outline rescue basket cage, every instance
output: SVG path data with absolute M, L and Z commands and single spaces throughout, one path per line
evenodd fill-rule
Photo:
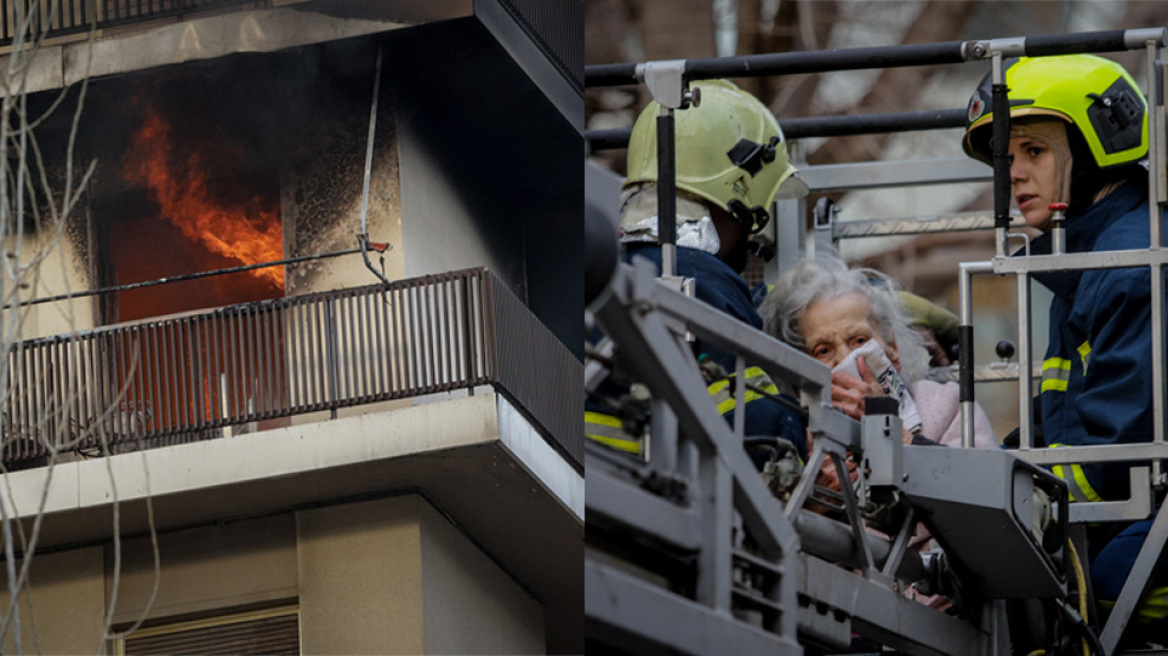
M 588 348 L 584 387 L 591 394 L 611 375 L 636 383 L 613 407 L 626 429 L 637 429 L 636 417 L 649 417 L 638 457 L 586 443 L 587 533 L 585 614 L 588 645 L 634 652 L 799 654 L 855 651 L 859 639 L 872 647 L 916 654 L 1044 653 L 1053 634 L 1083 653 L 1117 654 L 1168 537 L 1168 514 L 1157 517 L 1105 623 L 1089 605 L 1083 526 L 1152 518 L 1165 487 L 1165 353 L 1163 208 L 1168 199 L 1164 100 L 1168 74 L 1160 59 L 1168 29 L 1152 28 L 998 39 L 587 66 L 585 87 L 643 85 L 658 104 L 658 216 L 675 217 L 673 116 L 699 100 L 700 81 L 894 67 L 990 62 L 994 135 L 1009 135 L 1004 58 L 1144 50 L 1148 101 L 1150 245 L 1139 250 L 1011 256 L 1010 179 L 1004 139 L 996 139 L 992 170 L 966 157 L 811 166 L 801 160 L 800 139 L 965 127 L 966 108 L 870 115 L 779 119 L 801 177 L 812 192 L 976 181 L 993 183 L 993 213 L 836 222 L 829 202 L 819 202 L 808 235 L 806 199 L 777 201 L 772 211 L 778 257 L 766 267 L 769 281 L 806 251 L 856 238 L 992 228 L 995 257 L 957 265 L 960 305 L 958 377 L 964 447 L 972 446 L 974 381 L 1018 378 L 1019 448 L 997 451 L 901 446 L 899 417 L 870 411 L 859 423 L 831 407 L 830 371 L 824 364 L 692 298 L 692 282 L 676 278 L 675 221 L 660 220 L 662 271 L 644 261 L 618 262 L 615 224 L 619 182 L 595 166 L 586 167 L 587 280 L 607 281 L 588 293 L 585 321 L 606 335 Z M 1034 445 L 1031 400 L 1035 390 L 1030 332 L 1031 277 L 1037 273 L 1127 267 L 1150 268 L 1154 419 L 1153 439 L 1141 443 L 1045 449 Z M 728 378 L 738 408 L 749 401 L 746 368 L 759 367 L 784 389 L 796 389 L 815 444 L 798 481 L 779 482 L 783 468 L 770 467 L 761 477 L 743 449 L 745 413 L 736 413 L 732 427 L 715 410 L 687 341 L 696 338 L 735 354 L 737 368 Z M 974 365 L 971 277 L 986 274 L 1014 277 L 1017 291 L 1018 355 L 1016 368 Z M 1128 500 L 1070 504 L 1065 482 L 1046 471 L 1055 465 L 1130 462 L 1131 495 Z M 845 484 L 825 515 L 804 510 L 804 502 L 815 494 L 814 474 L 827 461 L 843 481 L 849 452 L 866 466 L 854 489 Z M 625 147 L 629 130 L 588 130 L 586 153 Z M 905 597 L 906 586 L 949 595 L 957 611 L 942 612 Z M 906 546 L 919 521 L 927 527 L 944 549 L 919 554 Z M 886 538 L 866 531 L 865 520 L 882 525 Z M 1040 519 L 1038 499 L 1047 499 L 1049 520 Z

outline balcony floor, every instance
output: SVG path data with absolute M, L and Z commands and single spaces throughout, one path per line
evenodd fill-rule
M 452 400 L 99 459 L 58 464 L 53 468 L 38 548 L 57 548 L 109 541 L 113 519 L 112 471 L 119 499 L 123 537 L 148 532 L 144 499 L 150 494 L 159 531 L 166 531 L 224 520 L 257 516 L 366 497 L 420 491 L 504 568 L 544 603 L 550 650 L 583 644 L 583 477 L 555 452 L 507 400 L 491 392 Z M 35 515 L 49 468 L 9 473 L 8 511 L 29 521 Z

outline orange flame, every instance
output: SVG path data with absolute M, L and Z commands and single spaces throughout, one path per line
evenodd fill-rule
M 169 123 L 151 107 L 147 107 L 144 124 L 132 137 L 127 164 L 123 173 L 127 180 L 145 184 L 156 202 L 160 205 L 163 218 L 177 226 L 187 238 L 204 244 L 211 251 L 247 265 L 283 259 L 283 233 L 277 209 L 261 207 L 263 200 L 258 197 L 252 199 L 249 207 L 229 207 L 215 200 L 208 187 L 207 176 L 198 153 L 190 154 L 183 167 L 171 167 L 172 153 Z M 284 266 L 273 266 L 249 271 L 251 275 L 284 289 Z

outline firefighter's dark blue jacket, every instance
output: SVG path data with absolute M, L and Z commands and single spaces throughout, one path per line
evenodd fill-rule
M 740 275 L 716 256 L 696 249 L 679 247 L 677 251 L 676 275 L 695 279 L 695 297 L 734 318 L 762 331 L 763 322 L 753 303 L 749 287 Z M 806 459 L 806 419 L 779 404 L 748 393 L 744 425 L 746 436 L 775 436 L 791 442 L 796 448 L 801 459 Z M 716 347 L 698 340 L 694 345 L 695 356 L 700 360 L 709 359 L 719 364 L 732 375 L 736 366 L 734 355 Z M 723 396 L 728 397 L 734 386 L 727 381 L 710 386 L 710 392 L 724 418 L 733 425 L 734 418 L 733 399 L 718 401 Z M 627 263 L 640 256 L 652 262 L 660 272 L 662 255 L 661 246 L 629 244 L 623 257 Z M 764 374 L 759 385 L 778 393 L 774 386 Z M 586 407 L 589 411 L 599 409 L 589 402 Z M 752 381 L 752 371 L 747 369 L 748 382 Z
M 1150 272 L 1148 266 L 1040 274 L 1034 277 L 1054 292 L 1050 312 L 1050 341 L 1044 361 L 1040 396 L 1042 428 L 1047 444 L 1052 447 L 1151 442 L 1154 419 Z M 1149 210 L 1146 192 L 1137 185 L 1124 184 L 1066 224 L 1067 252 L 1099 252 L 1148 248 L 1150 241 Z M 1106 607 L 1114 604 L 1154 521 L 1148 519 L 1125 526 L 1117 536 L 1092 545 L 1091 577 L 1097 599 Z M 1129 497 L 1128 470 L 1134 463 L 1053 466 L 1054 473 L 1067 481 L 1073 501 L 1123 500 Z M 1139 622 L 1162 621 L 1168 613 L 1168 552 L 1160 555 L 1147 595 L 1138 608 Z M 1048 254 L 1052 243 L 1049 232 L 1031 243 L 1034 254 Z
M 1041 392 L 1041 422 L 1048 446 L 1151 442 L 1153 435 L 1150 274 L 1147 266 L 1059 273 L 1035 274 L 1035 278 L 1054 292 L 1050 313 L 1050 342 L 1044 359 Z M 1149 247 L 1149 212 L 1146 193 L 1134 185 L 1124 184 L 1065 225 L 1067 252 L 1084 252 L 1140 249 Z M 1067 480 L 1074 501 L 1122 500 L 1128 496 L 1128 462 L 1095 465 L 1056 467 L 1054 473 Z M 1033 254 L 1049 254 L 1051 235 L 1047 232 L 1032 243 Z

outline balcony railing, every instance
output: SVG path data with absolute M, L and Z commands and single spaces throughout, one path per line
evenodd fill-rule
M 230 6 L 257 4 L 256 0 L 0 0 L 0 46 L 11 45 L 17 35 L 23 33 L 27 42 L 43 33 L 50 37 L 87 32 L 92 22 L 100 29 L 182 15 L 187 13 Z
M 36 465 L 55 448 L 92 455 L 211 439 L 267 421 L 308 413 L 489 385 L 515 402 L 541 430 L 547 440 L 579 468 L 582 459 L 582 369 L 573 356 L 492 273 L 477 268 L 391 283 L 252 303 L 164 320 L 112 327 L 17 343 L 9 354 L 2 427 L 4 461 L 11 466 Z

